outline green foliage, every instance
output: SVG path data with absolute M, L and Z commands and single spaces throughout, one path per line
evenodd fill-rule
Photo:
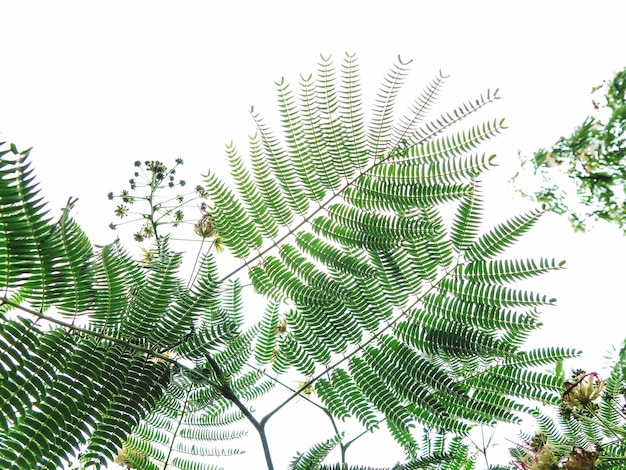
M 569 456 L 586 456 L 588 460 L 594 460 L 596 466 L 583 468 L 593 468 L 597 470 L 615 470 L 623 468 L 626 451 L 626 378 L 625 372 L 626 358 L 626 344 L 625 342 L 607 380 L 603 380 L 594 372 L 587 374 L 583 371 L 574 371 L 571 377 L 561 385 L 560 409 L 556 417 L 536 410 L 534 412 L 538 425 L 537 435 L 533 436 L 524 436 L 528 444 L 527 448 L 520 446 L 511 452 L 520 462 L 537 451 L 531 443 L 541 439 L 541 445 L 538 450 L 545 449 L 565 460 Z
M 343 435 L 339 434 L 332 438 L 317 444 L 311 448 L 307 453 L 296 455 L 289 466 L 289 470 L 302 470 L 315 469 L 319 467 L 323 460 L 327 457 L 331 450 L 339 444 L 343 438 Z
M 616 74 L 611 81 L 605 82 L 604 86 L 595 87 L 593 92 L 605 89 L 605 103 L 597 103 L 594 99 L 593 104 L 596 111 L 596 117 L 589 116 L 569 136 L 559 138 L 551 148 L 537 150 L 531 158 L 522 159 L 524 165 L 531 161 L 535 172 L 542 177 L 542 186 L 534 191 L 532 197 L 549 209 L 559 214 L 566 214 L 576 230 L 584 230 L 588 222 L 600 219 L 615 223 L 626 233 L 626 101 L 624 97 L 626 88 L 626 68 Z M 569 191 L 561 179 L 563 175 L 567 176 L 574 187 Z
M 504 252 L 530 229 L 542 213 L 531 210 L 483 232 L 479 178 L 494 158 L 474 151 L 504 128 L 500 119 L 458 129 L 463 123 L 499 97 L 490 91 L 432 119 L 427 116 L 446 78 L 438 74 L 398 120 L 394 113 L 409 66 L 399 59 L 385 76 L 366 123 L 357 59 L 347 54 L 338 71 L 331 58 L 322 57 L 316 74 L 302 77 L 297 92 L 283 79 L 277 83 L 282 138 L 253 110 L 256 133 L 250 140 L 249 159 L 243 159 L 234 145 L 226 146 L 233 188 L 209 169 L 194 196 L 205 198 L 194 230 L 200 239 L 213 238 L 212 248 L 228 247 L 238 266 L 222 275 L 212 249 L 200 255 L 189 283 L 179 276 L 182 254 L 172 252 L 161 225 L 184 222 L 176 213 L 189 199 L 175 197 L 173 208 L 159 198 L 174 183 L 174 172 L 158 161 L 135 164 L 144 174 L 146 196 L 135 192 L 140 183 L 131 179 L 131 190 L 119 194 L 118 216 L 127 215 L 129 206 L 144 201 L 138 240 L 153 234 L 155 242 L 142 261 L 134 261 L 117 242 L 95 249 L 70 216 L 71 202 L 55 224 L 48 216 L 28 162 L 28 152 L 3 151 L 0 169 L 0 274 L 4 291 L 0 343 L 2 349 L 0 463 L 3 468 L 57 468 L 63 461 L 78 457 L 83 465 L 99 468 L 114 459 L 130 468 L 216 469 L 214 457 L 237 454 L 237 448 L 220 446 L 243 435 L 233 424 L 245 418 L 261 438 L 268 468 L 273 468 L 265 427 L 267 420 L 298 395 L 327 413 L 336 435 L 294 458 L 292 468 L 319 468 L 333 446 L 341 446 L 342 460 L 336 468 L 350 468 L 344 458 L 348 443 L 337 428 L 346 418 L 354 417 L 369 431 L 384 423 L 406 453 L 408 461 L 393 468 L 473 468 L 463 437 L 477 424 L 515 422 L 528 410 L 522 399 L 554 404 L 560 387 L 555 375 L 533 370 L 576 355 L 575 351 L 557 348 L 522 349 L 526 337 L 539 326 L 537 308 L 554 302 L 544 295 L 515 287 L 517 281 L 562 268 L 558 261 L 501 258 Z M 251 412 L 253 402 L 268 393 L 292 369 L 311 379 L 260 420 Z M 425 426 L 442 437 L 419 450 L 414 428 Z
M 16 292 L 11 298 L 4 297 L 0 333 L 2 353 L 2 411 L 3 433 L 0 448 L 0 465 L 4 468 L 59 468 L 70 457 L 79 455 L 84 465 L 103 465 L 117 455 L 123 445 L 130 462 L 143 461 L 148 469 L 157 461 L 173 462 L 189 456 L 205 454 L 203 441 L 214 447 L 214 441 L 240 435 L 210 431 L 230 407 L 224 398 L 219 406 L 215 377 L 207 377 L 206 384 L 197 385 L 197 372 L 180 367 L 174 360 L 181 350 L 188 359 L 205 362 L 205 353 L 214 352 L 243 396 L 254 397 L 267 391 L 268 383 L 240 372 L 251 353 L 251 334 L 241 334 L 241 307 L 232 301 L 240 294 L 240 285 L 225 286 L 224 300 L 219 300 L 215 261 L 209 253 L 203 257 L 194 283 L 186 290 L 176 275 L 181 255 L 169 252 L 166 238 L 159 239 L 158 254 L 148 270 L 127 255 L 117 242 L 94 251 L 87 237 L 69 217 L 70 204 L 55 224 L 47 217 L 45 207 L 37 192 L 26 152 L 19 152 L 13 147 L 2 157 L 2 260 L 5 292 Z M 178 468 L 211 468 L 207 466 L 178 463 Z

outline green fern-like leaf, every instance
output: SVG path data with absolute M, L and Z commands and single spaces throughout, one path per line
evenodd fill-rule
M 524 279 L 545 273 L 552 270 L 562 269 L 564 265 L 564 260 L 557 263 L 554 259 L 550 260 L 542 258 L 537 262 L 531 259 L 525 260 L 521 260 L 517 259 L 513 260 L 508 259 L 488 261 L 482 260 L 469 263 L 465 266 L 464 274 L 471 280 L 477 280 L 501 283 Z
M 490 369 L 488 374 L 485 374 L 472 380 L 475 386 L 485 390 L 500 391 L 508 390 L 511 394 L 521 398 L 527 398 L 539 401 L 545 403 L 558 404 L 561 398 L 562 388 L 562 384 L 554 375 L 507 366 L 497 366 Z M 515 388 L 511 387 L 514 383 Z
M 132 297 L 131 293 L 136 292 L 145 280 L 140 268 L 123 249 L 118 241 L 114 243 L 103 247 L 96 253 L 94 264 L 94 311 L 91 317 L 95 326 L 102 327 L 104 331 L 115 330 L 119 325 Z
M 515 367 L 528 367 L 543 366 L 579 356 L 580 352 L 579 351 L 567 348 L 553 347 L 547 347 L 525 351 L 521 351 L 514 356 L 506 359 L 506 364 Z
M 266 161 L 258 132 L 250 138 L 250 156 L 253 172 L 259 195 L 267 207 L 270 216 L 274 218 L 275 224 L 282 226 L 290 224 L 293 220 L 293 215 L 281 193 Z M 256 212 L 262 211 L 263 206 L 256 206 Z
M 173 254 L 158 258 L 153 267 L 145 283 L 138 290 L 129 306 L 128 311 L 120 326 L 122 334 L 128 338 L 151 338 L 157 342 L 162 341 L 161 333 L 158 329 L 162 316 L 170 306 L 174 296 L 179 287 L 176 273 L 180 263 L 180 254 Z
M 395 425 L 405 428 L 411 421 L 411 417 L 404 407 L 400 404 L 398 398 L 376 372 L 369 368 L 366 362 L 359 358 L 353 358 L 350 362 L 349 367 L 357 385 L 368 398 L 371 402 L 376 404 L 378 409 L 382 411 L 388 419 L 392 421 Z
M 72 202 L 64 210 L 62 216 L 48 237 L 48 243 L 58 245 L 58 254 L 53 262 L 55 267 L 55 278 L 54 287 L 50 289 L 54 296 L 57 308 L 68 313 L 75 314 L 84 312 L 92 308 L 93 296 L 92 288 L 93 274 L 90 263 L 92 256 L 92 249 L 90 241 L 75 222 L 68 216 Z
M 350 376 L 346 372 L 341 369 L 335 369 L 332 374 L 332 387 L 342 391 L 341 398 L 345 407 L 350 410 L 351 415 L 353 415 L 368 429 L 373 429 L 377 427 L 379 421 L 376 416 L 374 409 Z
M 476 242 L 469 246 L 465 253 L 469 260 L 476 260 L 492 258 L 514 243 L 517 239 L 529 230 L 544 212 L 537 210 L 516 217 L 495 227 L 480 237 Z
M 402 158 L 394 158 L 394 161 L 410 160 L 417 159 L 421 161 L 430 162 L 460 156 L 474 150 L 482 143 L 498 135 L 504 127 L 503 120 L 495 120 L 492 122 L 486 122 L 478 126 L 471 127 L 468 131 L 464 131 L 459 134 L 454 134 L 435 139 L 429 140 L 423 143 L 410 147 L 407 157 Z
M 255 351 L 255 360 L 260 364 L 266 364 L 270 362 L 274 354 L 277 340 L 279 321 L 278 315 L 279 311 L 279 304 L 275 302 L 271 302 L 266 308 L 264 314 L 256 344 Z
M 212 173 L 209 171 L 205 177 L 207 191 L 210 195 L 216 207 L 211 214 L 215 222 L 218 232 L 223 239 L 225 245 L 229 247 L 236 255 L 243 257 L 247 256 L 252 249 L 260 248 L 263 240 L 257 231 L 253 221 L 243 206 L 233 192 Z M 262 207 L 256 211 L 262 211 Z
M 461 282 L 450 279 L 445 279 L 441 284 L 442 289 L 454 294 L 464 301 L 475 302 L 479 302 L 498 307 L 532 307 L 554 303 L 555 299 L 549 299 L 544 295 L 509 288 L 505 286 L 476 283 L 469 281 Z
M 244 205 L 246 213 L 249 215 L 262 235 L 270 238 L 275 237 L 278 233 L 278 226 L 271 215 L 268 207 L 261 192 L 255 182 L 254 177 L 245 166 L 235 147 L 231 144 L 227 148 L 226 152 L 231 170 L 231 174 L 235 182 L 238 193 Z
M 362 257 L 355 253 L 354 255 L 335 247 L 321 239 L 317 238 L 312 234 L 304 232 L 300 232 L 296 237 L 296 242 L 300 248 L 311 256 L 314 260 L 321 261 L 323 260 L 328 266 L 357 277 L 373 278 L 375 275 L 375 270 Z
M 277 84 L 279 107 L 282 121 L 288 124 L 284 127 L 288 130 L 285 139 L 288 149 L 289 158 L 293 163 L 294 174 L 286 176 L 291 180 L 296 180 L 300 182 L 303 191 L 307 200 L 319 200 L 323 198 L 324 194 L 324 190 L 310 158 L 311 150 L 308 145 L 305 135 L 305 125 L 302 121 L 302 117 L 297 105 L 296 100 L 289 86 L 284 80 Z M 299 211 L 303 211 L 307 208 L 303 206 Z
M 369 129 L 368 142 L 369 151 L 373 158 L 377 160 L 382 159 L 387 151 L 396 147 L 399 141 L 397 140 L 405 137 L 404 133 L 395 136 L 394 140 L 389 139 L 393 132 L 394 126 L 393 112 L 398 94 L 408 74 L 407 66 L 412 62 L 403 62 L 400 56 L 383 79 L 381 86 L 373 107 L 373 118 Z M 416 109 L 413 114 L 418 114 L 419 109 Z
M 271 172 L 276 181 L 280 196 L 286 202 L 288 207 L 297 214 L 302 214 L 306 212 L 309 203 L 303 188 L 297 176 L 295 165 L 291 167 L 289 155 L 285 150 L 278 139 L 274 135 L 271 129 L 258 114 L 252 114 L 263 148 L 265 160 L 269 166 Z M 293 130 L 298 124 L 288 121 L 287 129 Z
M 487 157 L 485 154 L 467 156 L 446 160 L 438 160 L 432 163 L 417 163 L 413 165 L 403 165 L 392 163 L 388 163 L 377 166 L 372 169 L 370 173 L 373 176 L 397 184 L 416 184 L 420 185 L 429 184 L 449 184 L 462 183 L 478 175 L 491 166 L 494 155 Z
M 458 250 L 465 251 L 478 237 L 480 228 L 479 224 L 482 216 L 482 201 L 479 183 L 475 181 L 469 194 L 462 198 L 456 213 L 451 230 L 451 239 L 454 245 Z
M 472 190 L 472 186 L 468 184 L 459 184 L 449 185 L 428 183 L 423 185 L 407 183 L 391 182 L 364 175 L 355 180 L 354 184 L 345 189 L 344 194 L 346 201 L 358 208 L 373 211 L 391 210 L 399 212 L 446 202 L 455 201 L 469 194 Z
M 28 160 L 30 149 L 19 153 L 13 144 L 10 149 L 1 151 L 0 170 L 0 193 L 1 197 L 0 210 L 0 266 L 2 267 L 1 282 L 3 286 L 12 287 L 24 286 L 23 294 L 33 303 L 46 307 L 52 302 L 50 290 L 55 284 L 55 277 L 51 265 L 56 255 L 57 243 L 50 243 L 49 238 L 55 228 L 51 222 L 33 175 L 33 170 Z
M 290 470 L 304 470 L 317 469 L 321 463 L 343 438 L 343 434 L 338 434 L 333 437 L 317 444 L 310 449 L 305 453 L 299 454 L 290 462 L 289 467 Z

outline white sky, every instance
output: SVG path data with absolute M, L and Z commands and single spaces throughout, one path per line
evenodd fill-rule
M 149 159 L 170 162 L 177 157 L 185 159 L 184 175 L 190 185 L 198 182 L 205 168 L 223 168 L 224 144 L 233 139 L 245 153 L 248 134 L 255 130 L 247 112 L 252 104 L 275 124 L 274 81 L 283 76 L 295 83 L 299 73 L 314 72 L 319 53 L 331 53 L 340 61 L 344 50 L 358 53 L 367 100 L 398 54 L 414 60 L 406 94 L 416 93 L 441 69 L 450 76 L 442 97 L 456 105 L 490 88 L 499 88 L 504 98 L 483 117 L 506 117 L 509 129 L 484 149 L 498 151 L 500 167 L 489 180 L 489 221 L 497 222 L 529 206 L 512 198 L 507 182 L 515 168 L 518 149 L 527 154 L 567 133 L 591 111 L 589 90 L 626 65 L 624 31 L 626 3 L 619 1 L 430 2 L 410 1 L 363 2 L 322 0 L 308 3 L 291 1 L 173 2 L 152 1 L 122 2 L 0 2 L 0 60 L 0 138 L 24 148 L 34 146 L 32 156 L 44 191 L 57 211 L 70 195 L 80 197 L 75 216 L 96 243 L 109 243 L 116 235 L 108 229 L 113 207 L 106 198 L 108 191 L 121 189 L 132 174 L 132 161 Z M 590 351 L 580 367 L 596 370 L 604 349 L 623 339 L 623 267 L 626 262 L 624 240 L 613 227 L 599 227 L 587 235 L 573 234 L 566 220 L 547 216 L 519 248 L 519 256 L 548 256 L 568 260 L 568 269 L 545 278 L 540 289 L 559 300 L 558 307 L 544 311 L 545 329 L 536 336 L 539 345 L 560 344 Z M 303 433 L 314 442 L 330 435 L 310 432 L 306 417 L 286 412 L 287 430 L 298 435 L 296 442 L 284 445 L 284 437 L 271 436 L 278 469 L 298 450 L 304 450 Z M 381 458 L 368 457 L 367 465 L 392 465 L 395 459 L 375 441 Z

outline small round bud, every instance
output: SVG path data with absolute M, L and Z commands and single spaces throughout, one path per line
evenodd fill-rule
M 194 230 L 196 234 L 204 238 L 215 236 L 217 233 L 217 228 L 213 218 L 210 213 L 205 213 L 199 221 L 195 225 Z

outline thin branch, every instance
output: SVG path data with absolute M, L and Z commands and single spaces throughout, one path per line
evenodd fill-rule
M 172 438 L 171 443 L 168 449 L 167 457 L 165 459 L 163 463 L 166 469 L 170 459 L 170 458 L 174 449 L 174 443 L 177 436 L 180 428 L 182 424 L 183 419 L 185 415 L 185 411 L 188 405 L 189 398 L 191 386 L 187 391 L 183 405 L 182 411 L 180 412 L 180 416 L 176 425 L 176 427 L 172 433 Z
M 189 280 L 187 286 L 188 290 L 195 281 L 198 273 L 196 272 L 196 268 L 198 265 L 200 258 L 202 254 L 202 250 L 206 237 L 202 237 L 202 240 L 197 254 L 194 263 Z M 212 248 L 214 241 L 209 248 L 209 250 Z
M 215 360 L 209 353 L 204 353 L 207 361 L 221 383 L 218 389 L 223 396 L 234 404 L 235 404 L 257 431 L 261 440 L 265 458 L 268 470 L 272 470 L 274 469 L 269 448 L 267 437 L 265 430 L 265 424 L 263 421 L 259 422 L 245 405 L 241 402 L 232 389 L 219 366 Z
M 264 423 L 259 423 L 256 419 L 243 403 L 235 396 L 233 391 L 228 387 L 228 394 L 223 394 L 223 396 L 235 404 L 254 427 L 257 431 L 261 440 L 265 458 L 268 470 L 273 470 L 274 468 L 271 457 L 271 453 L 269 447 Z

